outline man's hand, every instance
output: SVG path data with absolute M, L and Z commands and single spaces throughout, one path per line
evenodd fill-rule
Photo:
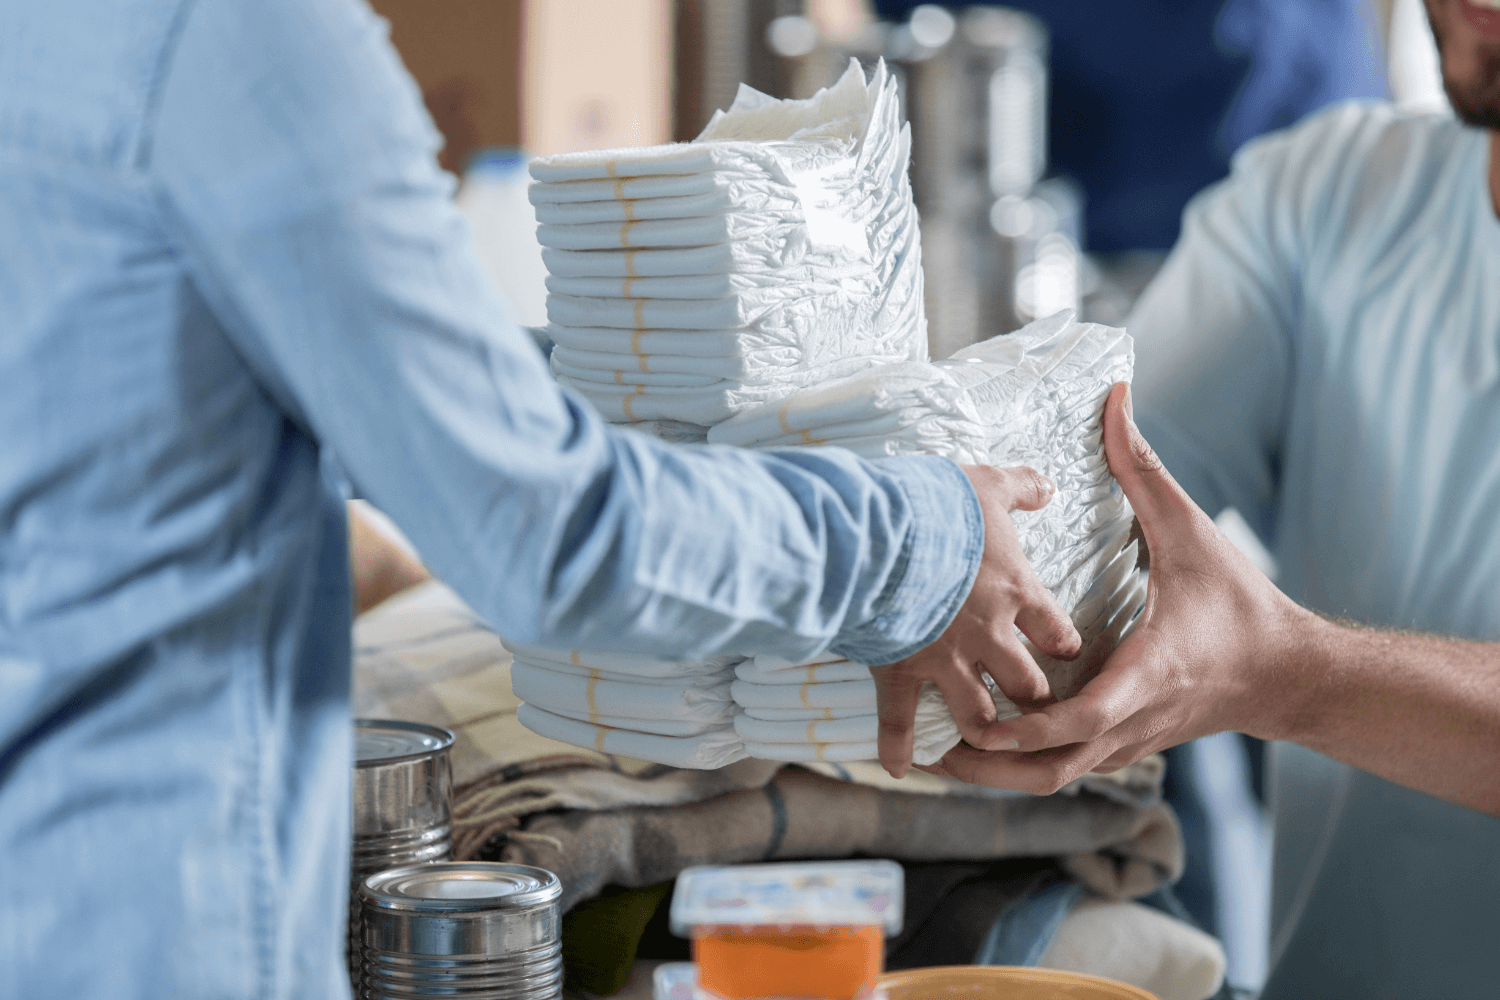
M 966 781 L 1047 794 L 1090 770 L 1113 771 L 1157 750 L 1228 728 L 1257 733 L 1273 711 L 1264 694 L 1278 690 L 1277 675 L 1287 676 L 1316 617 L 1287 598 L 1242 556 L 1174 481 L 1131 421 L 1128 385 L 1116 384 L 1105 405 L 1104 440 L 1110 468 L 1134 507 L 1151 554 L 1150 589 L 1141 624 L 1105 663 L 1101 673 L 1074 697 L 988 728 L 991 741 L 1013 740 L 1017 752 L 987 752 L 960 745 L 945 756 L 938 770 Z
M 1037 704 L 1050 697 L 1049 684 L 1015 632 L 1017 626 L 1040 650 L 1060 659 L 1076 658 L 1082 643 L 1070 619 L 1044 587 L 1024 557 L 1009 511 L 1041 509 L 1051 501 L 1056 485 L 1036 471 L 1025 467 L 1000 469 L 984 466 L 963 466 L 981 502 L 985 526 L 984 548 L 978 576 L 956 618 L 937 640 L 914 655 L 891 665 L 871 668 L 876 683 L 879 720 L 879 756 L 882 764 L 894 777 L 902 777 L 911 765 L 913 722 L 921 685 L 929 679 L 938 686 L 966 741 L 977 747 L 996 747 L 994 703 L 979 671 L 987 671 L 1006 695 L 1018 704 Z

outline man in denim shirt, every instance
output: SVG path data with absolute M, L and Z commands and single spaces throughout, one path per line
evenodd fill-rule
M 323 997 L 348 993 L 341 950 L 348 856 L 350 595 L 344 511 L 327 459 L 410 534 L 433 569 L 504 633 L 524 642 L 689 656 L 760 649 L 794 659 L 828 646 L 865 663 L 902 665 L 880 672 L 887 758 L 902 772 L 915 691 L 924 677 L 940 682 L 969 740 L 985 747 L 994 712 L 973 665 L 982 661 L 1017 698 L 1046 690 L 1010 626 L 1062 655 L 1077 650 L 1077 634 L 1025 564 L 1006 511 L 1046 503 L 1051 485 L 1030 471 L 966 470 L 938 457 L 865 462 L 832 448 L 771 455 L 666 445 L 607 426 L 555 383 L 486 277 L 433 158 L 438 139 L 378 20 L 357 0 L 57 0 L 0 2 L 0 703 L 0 997 Z

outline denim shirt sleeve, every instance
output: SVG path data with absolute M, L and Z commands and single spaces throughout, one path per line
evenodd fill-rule
M 828 646 L 865 663 L 890 663 L 934 640 L 954 617 L 977 572 L 984 532 L 976 497 L 960 469 L 946 459 L 918 457 L 866 462 L 836 448 L 760 453 L 721 447 L 675 447 L 605 424 L 581 399 L 558 386 L 485 273 L 464 223 L 450 205 L 451 181 L 434 163 L 438 139 L 414 85 L 386 40 L 384 24 L 356 0 L 200 1 L 185 16 L 155 95 L 144 165 L 168 230 L 193 279 L 183 295 L 200 296 L 285 414 L 334 451 L 356 487 L 408 532 L 430 566 L 506 636 L 538 644 L 684 655 L 760 650 L 795 658 Z

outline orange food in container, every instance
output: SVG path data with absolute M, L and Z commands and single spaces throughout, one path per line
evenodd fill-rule
M 690 868 L 679 875 L 670 913 L 673 932 L 691 938 L 700 989 L 710 996 L 730 1000 L 793 998 L 809 1000 L 855 1000 L 873 995 L 883 969 L 884 938 L 901 930 L 903 883 L 901 866 L 889 861 L 843 861 Z

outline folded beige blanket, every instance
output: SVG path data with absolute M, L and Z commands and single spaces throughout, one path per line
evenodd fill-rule
M 564 883 L 564 909 L 610 884 L 639 888 L 670 878 L 689 864 L 861 855 L 917 860 L 1050 856 L 1089 889 L 1112 900 L 1142 896 L 1181 872 L 1181 840 L 1174 816 L 1159 800 L 1163 765 L 1154 755 L 1111 775 L 1088 775 L 1048 798 L 980 788 L 916 771 L 897 782 L 874 763 L 788 765 L 751 759 L 714 771 L 682 770 L 583 749 L 546 739 L 519 725 L 509 677 L 510 655 L 471 611 L 441 583 L 428 582 L 379 606 L 356 621 L 355 714 L 364 717 L 411 719 L 453 730 L 455 855 L 536 864 L 556 872 Z

